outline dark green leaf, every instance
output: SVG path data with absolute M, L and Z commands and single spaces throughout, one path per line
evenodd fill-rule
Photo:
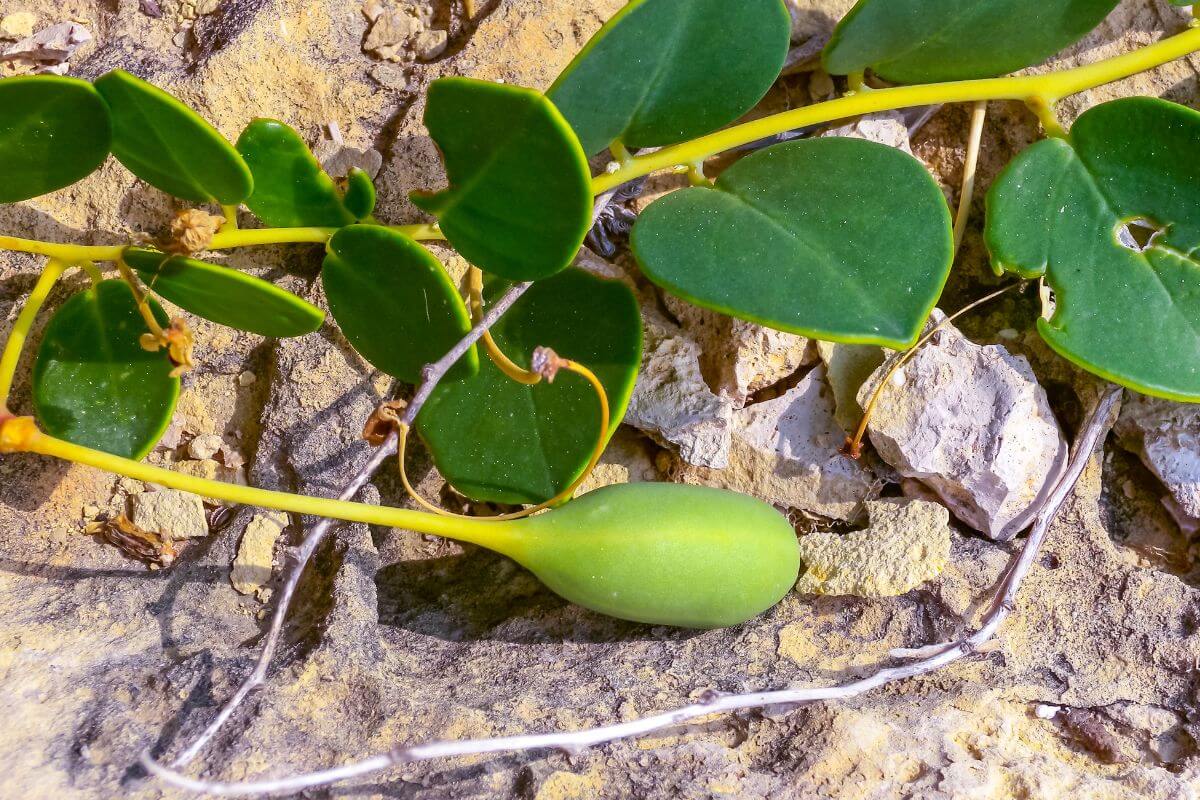
M 779 75 L 789 48 L 790 17 L 781 0 L 738 0 L 735 11 L 726 0 L 633 0 L 598 32 L 547 92 L 577 133 L 587 153 L 595 154 L 619 138 L 628 147 L 664 146 L 709 133 L 739 118 L 762 98 Z
M 1038 321 L 1039 332 L 1054 350 L 1087 370 L 1140 392 L 1179 401 L 1200 402 L 1200 157 L 1200 112 L 1157 99 L 1131 98 L 1098 105 L 1077 119 L 1069 140 L 1045 139 L 1028 148 L 1004 170 L 989 193 L 986 239 L 995 267 L 1029 278 L 1044 276 L 1056 295 L 1053 316 Z M 1125 246 L 1117 237 L 1126 223 L 1141 218 L 1158 229 L 1144 249 L 1134 241 Z
M 123 257 L 152 291 L 199 317 L 240 330 L 278 338 L 300 336 L 319 329 L 324 319 L 324 312 L 296 296 L 270 283 L 230 268 L 182 256 L 167 257 L 162 253 L 151 250 L 128 248 Z
M 47 75 L 0 79 L 0 204 L 17 202 L 65 187 L 83 178 L 100 166 L 108 155 L 111 138 L 111 129 L 107 107 L 91 85 L 77 79 Z
M 255 189 L 244 204 L 267 225 L 275 227 L 298 227 L 305 226 L 338 227 L 355 222 L 355 216 L 345 208 L 332 178 L 324 171 L 300 136 L 292 128 L 281 122 L 269 119 L 258 119 L 249 124 L 238 139 L 237 147 L 253 175 Z
M 321 277 L 332 313 L 348 340 L 363 357 L 380 370 L 408 383 L 418 383 L 422 367 L 443 357 L 472 327 L 465 305 L 440 262 L 420 244 L 398 232 L 376 225 L 352 225 L 337 232 L 330 240 Z M 478 370 L 478 359 L 474 347 L 448 372 L 451 379 L 466 377 Z
M 543 95 L 528 89 L 463 78 L 444 78 L 435 82 L 429 92 L 424 122 L 444 157 L 450 188 L 437 194 L 413 194 L 413 203 L 439 218 L 443 234 L 468 261 L 488 272 L 512 280 L 525 281 L 546 277 L 566 267 L 574 258 L 591 223 L 592 193 L 587 161 L 572 131 L 552 104 Z
M 741 160 L 721 175 L 714 188 L 692 188 L 672 193 L 649 206 L 636 223 L 630 244 L 649 279 L 692 303 L 774 328 L 832 341 L 905 347 L 914 341 L 943 288 L 952 260 L 951 223 L 946 201 L 936 183 L 917 160 L 896 149 L 856 138 L 823 138 L 777 145 Z
M 419 429 L 444 477 L 460 491 L 475 500 L 511 503 L 539 502 L 553 497 L 582 473 L 596 443 L 600 407 L 593 388 L 582 377 L 563 370 L 552 384 L 524 385 L 505 376 L 485 357 L 476 376 L 455 384 L 440 384 L 418 418 Z M 534 285 L 491 330 L 503 352 L 526 369 L 534 348 L 545 345 L 593 370 L 605 386 L 612 411 L 610 437 L 625 413 L 640 363 L 641 329 L 639 310 L 631 292 L 624 284 L 595 277 L 575 267 Z M 495 300 L 508 286 L 496 280 L 487 282 L 485 297 Z
M 823 54 L 824 66 L 831 74 L 848 74 L 869 68 L 885 79 L 901 83 L 921 83 L 990 77 L 1012 72 L 1043 61 L 1087 34 L 1117 5 L 1116 0 L 904 0 L 860 0 L 838 25 Z
M 345 192 L 342 202 L 347 211 L 359 221 L 366 220 L 373 212 L 376 201 L 376 190 L 369 174 L 364 170 L 357 168 L 352 168 L 345 178 L 346 184 Z
M 69 299 L 48 322 L 33 371 L 33 398 L 37 416 L 46 433 L 68 441 L 132 459 L 144 458 L 164 432 L 172 415 L 179 390 L 179 379 L 170 376 L 173 367 L 164 351 L 150 353 L 140 348 L 139 337 L 147 331 L 128 284 L 110 279 Z M 153 300 L 150 305 L 161 326 L 168 325 L 167 316 Z
M 136 176 L 167 193 L 196 202 L 215 202 L 225 205 L 239 204 L 251 194 L 253 183 L 249 169 L 238 153 L 214 128 L 170 94 L 121 70 L 113 70 L 95 81 L 95 86 L 109 106 L 113 125 L 112 153 Z

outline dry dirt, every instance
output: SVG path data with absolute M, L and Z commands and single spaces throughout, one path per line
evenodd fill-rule
M 416 765 L 305 796 L 351 798 L 829 797 L 834 798 L 1194 798 L 1200 791 L 1200 599 L 1190 544 L 1157 502 L 1161 491 L 1150 474 L 1111 440 L 1065 508 L 995 651 L 848 703 L 740 714 L 582 753 L 493 756 Z M 898 598 L 790 596 L 763 617 L 734 629 L 697 633 L 620 623 L 569 606 L 501 556 L 396 530 L 344 525 L 310 572 L 271 685 L 243 709 L 194 770 L 207 777 L 233 779 L 328 767 L 406 741 L 579 728 L 674 706 L 710 687 L 731 691 L 847 680 L 897 648 L 918 646 L 954 635 L 1003 570 L 1011 548 L 955 529 L 948 566 L 938 578 Z M 188 545 L 170 569 L 152 570 L 80 529 L 145 486 L 30 457 L 4 457 L 0 473 L 0 798 L 176 798 L 132 765 L 142 747 L 164 755 L 200 729 L 249 668 L 264 627 L 261 599 L 235 592 L 228 580 L 240 537 L 254 513 L 243 509 L 209 538 Z M 347 146 L 382 152 L 380 217 L 396 223 L 419 220 L 406 194 L 443 181 L 435 149 L 420 125 L 423 89 L 437 76 L 459 74 L 544 88 L 621 0 L 486 0 L 469 26 L 457 6 L 435 1 L 431 19 L 451 34 L 447 51 L 434 61 L 387 70 L 361 50 L 368 25 L 358 0 L 226 0 L 179 37 L 188 9 L 175 0 L 160 0 L 162 17 L 148 16 L 136 0 L 2 0 L 0 15 L 32 10 L 40 26 L 74 18 L 96 35 L 72 60 L 72 74 L 90 78 L 121 66 L 176 92 L 232 139 L 253 116 L 275 116 L 296 126 L 320 151 L 333 152 L 328 125 L 335 122 Z M 356 433 L 390 385 L 355 356 L 333 326 L 301 340 L 271 342 L 197 323 L 199 369 L 186 379 L 179 414 L 184 443 L 154 456 L 161 463 L 183 458 L 189 437 L 215 433 L 244 458 L 249 481 L 270 488 L 331 495 L 367 454 Z M 133 231 L 160 232 L 173 204 L 112 162 L 77 187 L 0 211 L 0 231 L 72 242 L 119 242 Z M 1112 55 L 1181 28 L 1183 17 L 1164 2 L 1135 0 L 1062 58 L 1063 65 Z M 967 112 L 947 107 L 912 143 L 956 201 Z M 321 303 L 318 253 L 293 248 L 240 253 L 227 259 Z M 1055 359 L 1030 334 L 1005 344 L 1029 356 L 1069 432 L 1093 388 Z M 1069 114 L 1115 94 L 1145 93 L 1198 105 L 1197 61 L 1175 64 L 1071 101 Z M 984 140 L 983 184 L 1037 132 L 1033 119 L 1017 104 L 993 103 Z M 0 334 L 6 333 L 40 266 L 33 258 L 3 253 L 0 257 Z M 976 222 L 943 305 L 955 309 L 991 283 Z M 657 447 L 625 431 L 605 472 L 619 479 L 654 477 Z M 1002 328 L 1028 329 L 1034 308 L 1009 300 L 963 326 L 976 341 L 993 343 Z M 797 14 L 798 38 L 827 31 L 849 1 L 807 0 Z M 806 100 L 808 76 L 797 76 L 771 94 L 767 106 Z M 368 501 L 404 502 L 388 473 L 365 491 Z M 428 492 L 441 486 L 427 464 L 416 464 Z M 83 281 L 76 274 L 52 298 L 58 304 Z M 21 382 L 13 406 L 28 409 L 28 387 Z

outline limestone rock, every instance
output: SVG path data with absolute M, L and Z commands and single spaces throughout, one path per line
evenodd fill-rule
M 257 514 L 251 519 L 242 536 L 230 575 L 230 581 L 234 589 L 242 594 L 258 593 L 270 580 L 273 573 L 274 551 L 279 537 L 288 524 L 287 516 L 280 513 Z
M 1161 480 L 1170 493 L 1168 508 L 1183 528 L 1192 528 L 1200 522 L 1200 405 L 1173 402 L 1126 391 L 1122 410 L 1115 429 L 1123 444 L 1138 455 L 1146 466 Z
M 167 539 L 175 540 L 208 536 L 209 531 L 202 500 L 198 496 L 177 490 L 165 489 L 160 491 L 140 493 L 130 496 L 130 519 L 135 525 L 144 530 L 158 533 Z
M 700 373 L 700 346 L 650 304 L 643 304 L 643 361 L 624 421 L 677 451 L 681 459 L 689 464 L 720 469 L 728 465 L 733 408 L 730 401 L 713 393 Z
M 408 46 L 411 40 L 418 36 L 423 30 L 420 20 L 403 8 L 391 8 L 384 11 L 375 18 L 363 46 L 365 50 L 382 59 L 393 61 L 400 61 L 403 52 Z
M 19 11 L 0 18 L 0 39 L 20 39 L 32 35 L 37 19 L 36 15 L 27 11 Z
M 817 342 L 817 350 L 826 370 L 826 378 L 833 391 L 835 402 L 835 419 L 847 434 L 851 434 L 860 422 L 863 410 L 857 399 L 858 392 L 885 359 L 884 350 L 878 346 Z
M 188 454 L 191 458 L 199 460 L 212 459 L 223 446 L 224 442 L 220 436 L 215 434 L 203 434 L 194 438 L 188 445 Z
M 664 305 L 680 323 L 684 331 L 696 341 L 702 352 L 702 371 L 717 394 L 727 398 L 738 408 L 745 406 L 753 393 L 776 383 L 816 360 L 816 353 L 812 342 L 806 337 L 771 329 L 696 306 L 664 293 Z
M 996 540 L 1010 540 L 1029 522 L 1035 501 L 1050 488 L 1064 466 L 1068 449 L 1046 398 L 1025 357 L 1012 355 L 1000 345 L 978 346 L 963 337 L 954 327 L 947 326 L 897 373 L 881 395 L 869 426 L 870 438 L 881 458 L 905 477 L 916 478 L 933 490 L 960 520 Z M 865 403 L 874 385 L 884 375 L 882 366 L 859 391 L 859 403 Z M 944 318 L 936 311 L 934 320 Z
M 798 592 L 809 594 L 879 597 L 899 596 L 938 576 L 946 567 L 950 553 L 951 541 L 948 512 L 943 506 L 926 501 L 889 499 L 866 502 L 871 527 L 865 530 L 842 534 L 819 532 L 803 536 L 799 541 L 802 562 L 805 568 L 796 586 Z
M 720 487 L 756 496 L 780 506 L 802 510 L 820 516 L 845 520 L 857 515 L 863 501 L 876 493 L 876 479 L 861 463 L 842 456 L 839 451 L 845 435 L 834 419 L 833 397 L 825 383 L 825 367 L 817 366 L 794 387 L 777 398 L 734 411 L 732 421 L 732 441 L 728 467 L 719 470 L 681 464 L 674 477 L 679 481 Z

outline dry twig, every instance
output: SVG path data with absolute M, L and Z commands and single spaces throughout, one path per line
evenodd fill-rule
M 407 763 L 442 758 L 502 752 L 554 749 L 575 753 L 587 747 L 658 731 L 701 717 L 746 709 L 852 698 L 892 682 L 930 673 L 980 651 L 1014 610 L 1017 591 L 1028 574 L 1058 512 L 1072 492 L 1097 445 L 1122 391 L 1111 384 L 1081 427 L 1069 466 L 1033 521 L 1028 538 L 1001 581 L 991 605 L 975 632 L 959 641 L 926 646 L 906 653 L 920 656 L 917 661 L 879 669 L 873 674 L 841 685 L 733 694 L 706 691 L 699 701 L 677 709 L 622 723 L 578 731 L 438 742 L 394 747 L 388 752 L 339 767 L 282 778 L 226 783 L 193 779 L 155 762 L 146 752 L 141 759 L 145 769 L 175 787 L 216 795 L 233 796 L 295 792 L 358 777 Z

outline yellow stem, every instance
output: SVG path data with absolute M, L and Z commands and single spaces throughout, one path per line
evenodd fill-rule
M 86 272 L 92 284 L 95 285 L 103 280 L 103 275 L 100 269 L 91 261 L 81 261 L 77 265 Z
M 1200 49 L 1200 29 L 1192 28 L 1147 47 L 1093 64 L 1051 74 L 1009 77 L 897 87 L 862 92 L 740 124 L 697 139 L 634 157 L 613 172 L 599 175 L 593 179 L 593 193 L 599 195 L 636 178 L 681 164 L 691 164 L 721 152 L 789 130 L 875 112 L 926 105 L 987 100 L 1027 100 L 1038 97 L 1051 104 L 1067 96 L 1145 71 Z
M 26 452 L 49 456 L 96 468 L 108 472 L 226 502 L 375 525 L 403 528 L 480 545 L 501 552 L 509 552 L 516 537 L 513 527 L 473 519 L 453 520 L 416 511 L 265 490 L 186 475 L 67 442 L 40 432 L 30 417 L 0 417 L 0 452 Z
M 1035 96 L 1026 99 L 1026 105 L 1038 118 L 1047 136 L 1057 138 L 1066 138 L 1068 134 L 1059 121 L 1055 111 L 1054 102 L 1042 96 Z
M 485 331 L 480 340 L 489 358 L 507 377 L 522 384 L 531 385 L 539 383 L 543 377 L 539 374 L 525 369 L 511 360 L 499 347 L 489 331 Z M 482 299 L 483 277 L 481 270 L 471 265 L 468 270 L 468 285 L 469 301 L 473 324 L 479 324 L 483 316 L 483 303 Z
M 953 233 L 954 253 L 958 254 L 969 218 L 973 198 L 980 145 L 987 107 L 987 101 L 977 101 L 973 106 L 964 167 L 959 203 L 954 224 Z
M 235 205 L 222 205 L 222 212 L 225 220 L 220 229 L 221 232 L 234 231 L 238 230 L 238 223 L 237 219 L 238 207 L 235 203 Z
M 45 242 L 9 236 L 0 235 L 0 249 L 38 254 L 68 263 L 77 263 L 83 261 L 115 261 L 125 249 L 125 245 L 105 246 L 92 246 Z
M 123 259 L 119 258 L 115 261 L 122 278 L 129 287 L 134 297 L 138 310 L 151 334 L 165 347 L 167 341 L 166 337 L 147 301 L 147 295 L 140 281 Z
M 0 355 L 0 414 L 6 408 L 14 380 L 15 373 L 26 341 L 38 314 L 53 287 L 68 265 L 56 259 L 51 259 L 36 282 L 25 304 L 17 318 Z
M 597 394 L 601 409 L 598 439 L 589 461 L 581 473 L 570 485 L 550 499 L 536 505 L 512 513 L 487 517 L 475 517 L 453 513 L 436 506 L 422 498 L 412 485 L 408 477 L 405 463 L 408 426 L 400 425 L 398 432 L 398 450 L 397 454 L 400 477 L 407 494 L 421 506 L 432 513 L 445 517 L 486 521 L 490 522 L 516 520 L 556 506 L 572 498 L 577 490 L 592 472 L 605 450 L 607 434 L 610 424 L 611 415 L 606 392 L 599 378 L 590 370 L 577 362 L 567 359 L 560 359 L 560 366 L 582 376 L 588 380 Z

